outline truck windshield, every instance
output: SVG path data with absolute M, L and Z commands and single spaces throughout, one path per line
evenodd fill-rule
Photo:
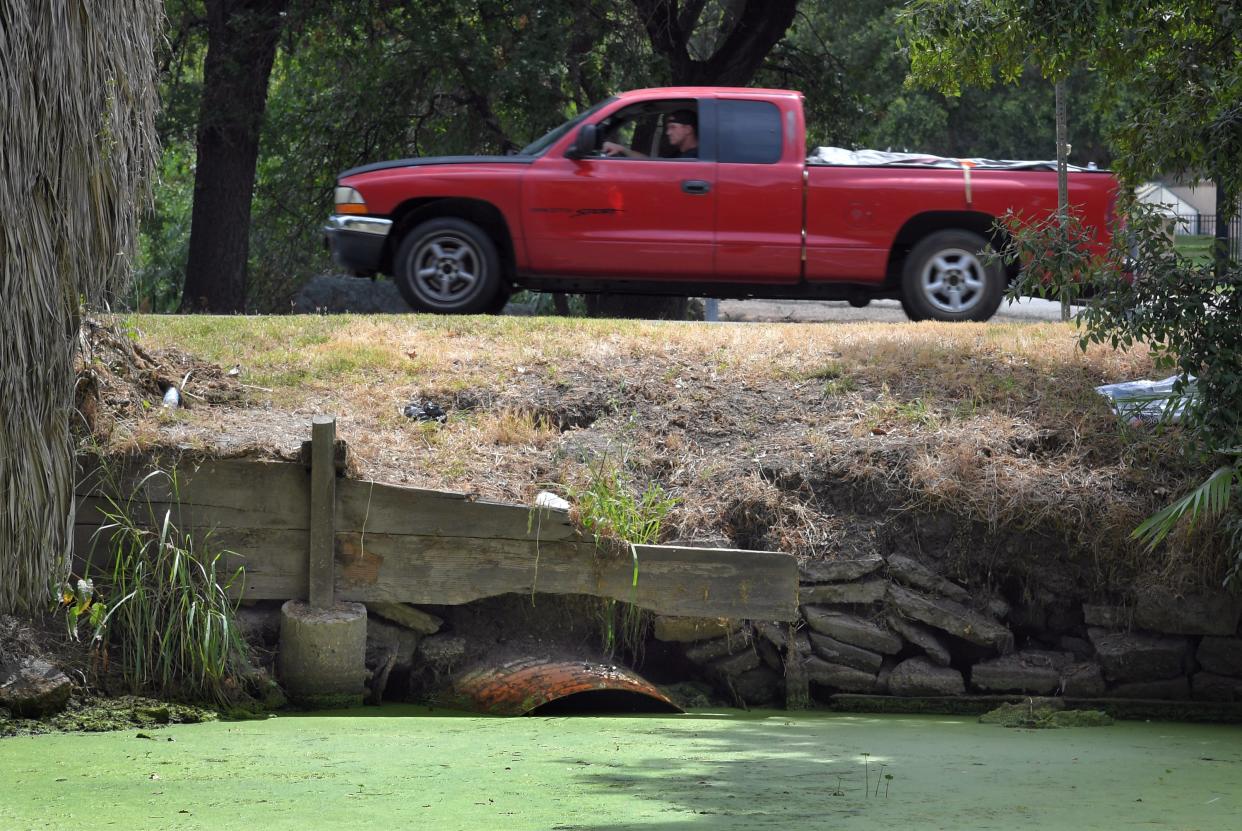
M 519 151 L 519 155 L 540 155 L 545 152 L 563 136 L 601 108 L 615 100 L 614 96 L 598 103 L 566 122 L 555 128 Z

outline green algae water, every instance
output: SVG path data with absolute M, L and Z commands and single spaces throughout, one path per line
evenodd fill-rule
M 101 734 L 61 734 L 0 739 L 0 831 L 43 831 L 48 828 L 189 829 L 265 831 L 352 828 L 510 831 L 514 829 L 954 829 L 1242 829 L 1242 726 L 1123 722 L 1110 727 L 1030 731 L 1008 729 L 960 718 L 704 711 L 678 716 L 493 718 L 401 706 L 372 709 L 181 726 Z

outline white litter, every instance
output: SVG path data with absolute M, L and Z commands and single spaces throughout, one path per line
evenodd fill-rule
M 561 497 L 553 493 L 545 491 L 540 491 L 535 498 L 535 506 L 541 508 L 549 510 L 569 511 L 570 507 L 570 503 Z
M 1187 376 L 1183 390 L 1179 393 L 1174 390 L 1175 384 L 1183 377 L 1174 375 L 1159 381 L 1139 380 L 1099 386 L 1095 388 L 1098 393 L 1110 399 L 1113 411 L 1119 416 L 1130 421 L 1150 424 L 1162 421 L 1176 422 L 1180 421 L 1186 406 L 1195 397 L 1195 376 Z

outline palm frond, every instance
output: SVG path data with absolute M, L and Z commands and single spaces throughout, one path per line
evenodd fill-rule
M 1191 492 L 1150 517 L 1131 532 L 1131 537 L 1144 543 L 1150 551 L 1161 543 L 1183 518 L 1193 523 L 1205 518 L 1214 518 L 1224 515 L 1229 508 L 1231 493 L 1235 482 L 1242 480 L 1242 467 L 1235 465 L 1226 465 L 1218 468 L 1207 479 Z

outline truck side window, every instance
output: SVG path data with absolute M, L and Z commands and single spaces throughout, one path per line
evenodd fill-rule
M 763 101 L 729 100 L 718 101 L 719 138 L 718 161 L 724 163 L 772 164 L 780 161 L 782 146 L 782 130 L 779 108 L 772 103 Z
M 677 99 L 645 102 L 620 110 L 597 123 L 600 130 L 601 154 L 608 158 L 663 159 L 697 157 L 697 101 Z M 683 125 L 676 128 L 678 137 L 684 139 L 685 121 L 694 125 L 690 130 L 694 133 L 693 152 L 687 152 L 685 146 L 679 147 L 670 143 L 669 123 L 679 122 Z

